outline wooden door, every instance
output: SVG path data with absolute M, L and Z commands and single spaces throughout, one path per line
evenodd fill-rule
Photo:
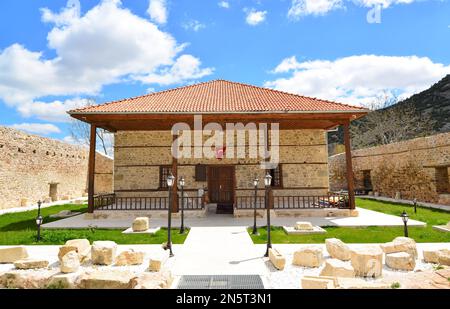
M 208 173 L 208 188 L 210 201 L 211 203 L 226 204 L 234 204 L 234 166 L 210 166 Z

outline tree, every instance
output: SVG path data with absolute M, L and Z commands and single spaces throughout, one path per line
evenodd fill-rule
M 90 142 L 90 125 L 77 119 L 73 119 L 70 126 L 70 133 L 73 139 L 78 143 L 84 145 L 89 146 Z M 97 127 L 96 133 L 98 142 L 97 143 L 104 154 L 107 155 L 113 154 L 107 150 L 112 148 L 114 143 L 114 135 L 106 130 Z M 86 103 L 85 106 L 90 106 L 95 105 L 95 101 L 92 99 L 86 99 Z
M 365 117 L 352 123 L 351 127 L 352 143 L 353 148 L 356 149 L 393 143 L 414 138 L 433 134 L 433 130 L 435 122 L 428 114 L 419 113 L 412 104 L 408 103 L 400 104 L 395 104 L 398 102 L 397 98 L 391 98 L 385 96 L 379 102 L 375 102 L 371 107 L 372 111 Z

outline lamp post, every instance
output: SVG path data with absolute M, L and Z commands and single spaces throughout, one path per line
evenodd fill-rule
M 181 187 L 181 221 L 180 234 L 183 234 L 184 232 L 184 191 L 185 181 L 184 177 L 181 177 L 179 181 L 180 189 Z
M 417 200 L 415 197 L 413 201 L 414 208 L 414 212 L 416 215 L 417 211 Z
M 40 232 L 41 226 L 43 222 L 43 217 L 41 215 L 41 206 L 42 202 L 39 200 L 37 204 L 38 204 L 38 213 L 36 218 L 37 230 L 37 241 L 39 242 L 41 237 L 40 236 Z
M 264 176 L 265 192 L 265 206 L 267 210 L 267 248 L 266 252 L 265 257 L 269 257 L 269 249 L 272 248 L 271 240 L 270 227 L 270 217 L 269 200 L 268 202 L 269 196 L 269 189 L 271 185 L 272 178 L 270 174 L 267 173 L 265 177 Z
M 403 212 L 401 215 L 402 220 L 404 224 L 404 236 L 407 237 L 408 237 L 408 230 L 407 223 L 409 218 L 408 214 L 404 211 Z
M 172 257 L 174 256 L 172 251 L 171 232 L 171 210 L 173 201 L 172 194 L 172 188 L 174 184 L 175 180 L 175 178 L 171 173 L 167 178 L 167 182 L 169 193 L 169 197 L 168 216 L 168 239 L 167 244 L 165 248 L 165 250 L 169 250 L 170 254 L 169 256 Z
M 257 193 L 259 180 L 260 179 L 256 178 L 253 180 L 254 190 L 254 222 L 252 235 L 256 235 L 258 234 L 257 227 L 257 218 L 256 220 L 257 212 Z

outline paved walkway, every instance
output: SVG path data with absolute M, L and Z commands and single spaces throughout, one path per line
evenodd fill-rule
M 412 205 L 414 204 L 412 200 L 398 199 L 391 198 L 387 197 L 378 196 L 378 197 L 366 195 L 359 196 L 359 197 L 364 198 L 395 203 L 400 203 L 405 204 Z M 450 211 L 450 205 L 445 205 L 432 203 L 422 202 L 418 202 L 417 205 L 423 207 L 429 208 L 440 209 Z
M 298 221 L 309 221 L 314 225 L 323 226 L 359 227 L 374 226 L 404 226 L 400 217 L 390 215 L 361 208 L 357 208 L 359 215 L 358 217 L 275 217 L 271 220 L 272 225 L 277 226 L 292 226 Z M 87 228 L 90 226 L 96 226 L 97 228 L 114 229 L 126 229 L 130 227 L 134 218 L 130 217 L 118 219 L 85 219 L 83 214 L 49 223 L 43 225 L 43 228 Z M 236 218 L 231 215 L 216 214 L 209 212 L 207 217 L 199 218 L 185 218 L 185 225 L 191 227 L 208 227 L 253 226 L 253 217 L 243 218 Z M 161 218 L 151 218 L 150 223 L 152 227 L 167 226 L 167 219 Z M 409 219 L 408 226 L 425 226 L 426 224 L 422 222 Z M 266 219 L 258 218 L 257 223 L 260 226 L 266 226 Z M 180 218 L 173 218 L 173 226 L 180 226 Z
M 265 248 L 255 246 L 247 232 L 245 227 L 236 227 L 193 227 L 190 232 L 183 246 L 175 252 L 175 258 L 172 270 L 175 275 L 220 275 L 225 274 L 229 275 L 244 274 L 265 275 L 268 271 L 263 258 L 265 252 Z

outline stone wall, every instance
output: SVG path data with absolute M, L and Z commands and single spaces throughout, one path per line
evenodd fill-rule
M 13 129 L 0 126 L 0 208 L 11 208 L 32 203 L 49 198 L 51 184 L 56 187 L 57 198 L 61 199 L 69 197 L 76 198 L 85 194 L 87 187 L 88 152 L 86 148 L 72 145 L 55 140 L 32 135 Z M 112 176 L 113 160 L 97 153 L 95 183 L 96 193 L 112 191 Z
M 381 146 L 352 151 L 355 188 L 364 188 L 363 173 L 370 174 L 373 192 L 386 197 L 395 197 L 398 191 L 402 199 L 412 199 L 416 198 L 420 201 L 450 204 L 449 193 L 449 183 L 448 174 L 450 163 L 450 133 L 445 133 L 432 136 Z M 345 177 L 346 173 L 345 154 L 339 154 L 329 158 L 330 180 L 330 186 L 332 190 L 347 189 Z
M 170 131 L 138 132 L 130 132 L 122 131 L 115 134 L 115 150 L 114 183 L 116 195 L 129 197 L 140 196 L 161 196 L 162 191 L 158 191 L 160 167 L 162 165 L 171 165 L 172 160 L 171 153 L 172 136 Z M 328 177 L 327 149 L 325 131 L 321 130 L 281 130 L 279 139 L 280 149 L 280 160 L 282 167 L 283 188 L 273 190 L 275 195 L 317 195 L 326 194 L 329 188 Z M 260 187 L 263 188 L 263 178 L 266 172 L 260 167 L 259 159 L 250 158 L 248 154 L 243 158 L 207 159 L 183 158 L 178 161 L 178 175 L 184 177 L 186 182 L 186 190 L 194 192 L 199 189 L 207 188 L 207 182 L 200 182 L 195 180 L 195 165 L 200 163 L 214 165 L 234 165 L 236 178 L 235 188 L 237 196 L 251 195 L 253 188 L 252 182 L 255 176 L 260 179 Z M 247 146 L 249 142 L 248 135 L 246 141 Z

